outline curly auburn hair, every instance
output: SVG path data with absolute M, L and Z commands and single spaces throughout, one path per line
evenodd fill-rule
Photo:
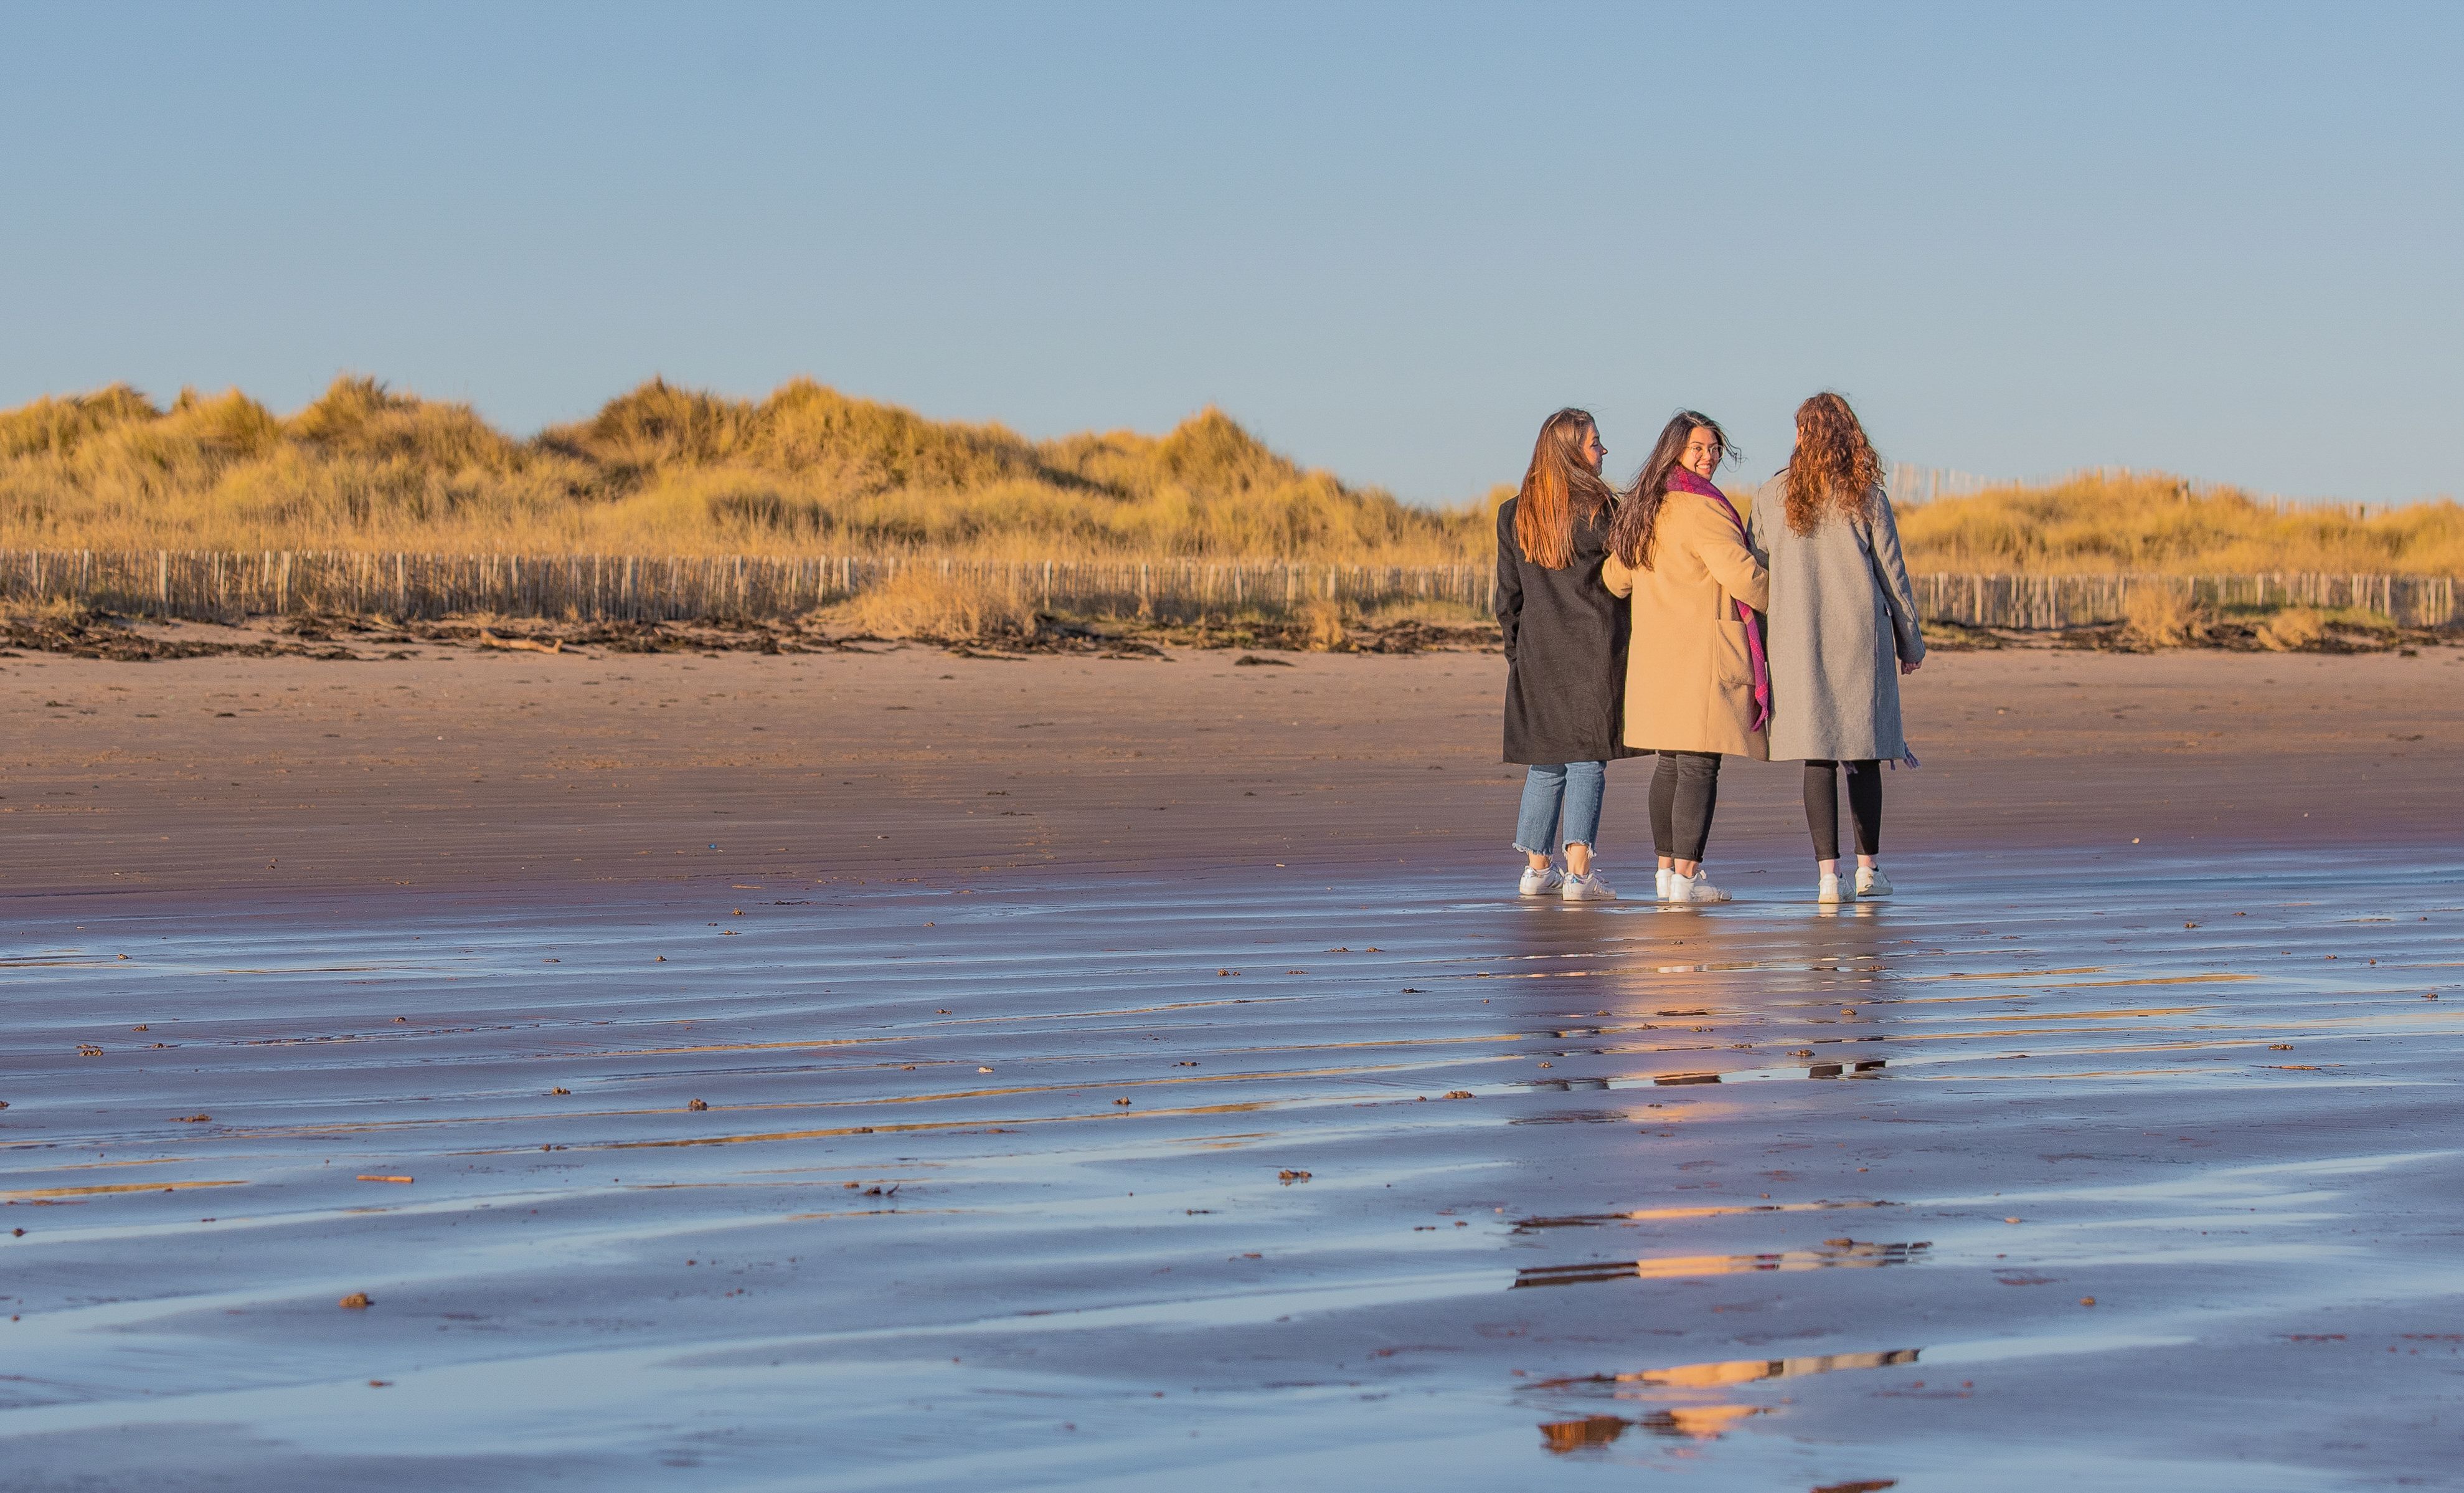
M 1785 516 L 1791 530 L 1801 536 L 1811 533 L 1826 510 L 1853 520 L 1866 515 L 1883 480 L 1881 462 L 1848 402 L 1838 393 L 1827 390 L 1805 400 L 1796 411 L 1797 442 L 1784 472 Z

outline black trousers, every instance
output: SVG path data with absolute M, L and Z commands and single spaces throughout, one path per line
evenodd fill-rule
M 1659 751 L 1650 791 L 1650 813 L 1656 855 L 1682 860 L 1698 861 L 1703 858 L 1715 811 L 1721 757 L 1716 753 Z
M 1807 819 L 1817 861 L 1839 858 L 1838 769 L 1844 766 L 1848 773 L 1848 794 L 1859 855 L 1878 856 L 1882 806 L 1881 769 L 1879 761 L 1837 762 L 1812 759 L 1804 764 L 1803 791 Z

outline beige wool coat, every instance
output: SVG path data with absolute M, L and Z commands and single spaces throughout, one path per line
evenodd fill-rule
M 1632 628 L 1625 696 L 1625 741 L 1631 747 L 1660 751 L 1717 752 L 1769 760 L 1766 735 L 1753 729 L 1752 666 L 1736 603 L 1762 610 L 1769 602 L 1769 577 L 1737 527 L 1712 499 L 1697 494 L 1670 490 L 1658 520 L 1652 567 L 1637 571 L 1611 554 L 1601 575 L 1612 594 L 1630 598 Z

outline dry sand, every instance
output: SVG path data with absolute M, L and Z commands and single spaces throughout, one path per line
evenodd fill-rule
M 1925 770 L 1891 780 L 1896 900 L 1827 912 L 1811 905 L 1793 769 L 1732 766 L 1713 864 L 1749 901 L 1710 911 L 1520 902 L 1501 895 L 1517 774 L 1495 765 L 1495 657 L 970 660 L 914 648 L 865 657 L 426 656 L 407 662 L 4 660 L 0 992 L 0 1488 L 1625 1486 L 1656 1471 L 1708 1488 L 2303 1488 L 2451 1484 L 2464 1316 L 2452 1260 L 2458 1227 L 2458 658 L 1949 655 L 1911 683 Z M 1645 882 L 1639 764 L 1614 769 L 1604 864 Z
M 388 885 L 516 889 L 567 882 L 653 884 L 764 874 L 811 879 L 922 877 L 1057 866 L 1144 873 L 1303 861 L 1353 868 L 1498 865 L 1521 775 L 1496 763 L 1503 660 L 1493 655 L 1272 656 L 1289 666 L 1239 666 L 1228 652 L 1180 652 L 1166 659 L 969 659 L 924 647 L 828 656 L 511 656 L 429 647 L 407 661 L 208 658 L 135 665 L 55 657 L 1 658 L 0 895 L 129 889 L 286 891 Z M 2189 846 L 2444 843 L 2464 796 L 2464 649 L 2420 656 L 2111 655 L 2043 651 L 1939 655 L 1910 685 L 1910 732 L 1927 767 L 1890 779 L 1890 848 Z M 1796 871 L 1803 833 L 1793 767 L 1730 763 L 1715 863 Z M 1603 863 L 1626 874 L 1644 864 L 1646 761 L 1613 769 Z

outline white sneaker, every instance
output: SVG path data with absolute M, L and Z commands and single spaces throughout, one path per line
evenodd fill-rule
M 1889 897 L 1894 889 L 1888 879 L 1879 867 L 1860 867 L 1855 876 L 1855 892 L 1858 897 Z
M 1670 884 L 1673 873 L 1670 868 L 1663 866 L 1658 868 L 1656 874 L 1656 900 L 1664 902 L 1670 901 Z
M 1559 894 L 1566 902 L 1615 902 L 1617 894 L 1601 878 L 1597 871 L 1585 875 L 1566 875 Z
M 1519 895 L 1526 898 L 1544 896 L 1558 889 L 1565 880 L 1564 875 L 1553 864 L 1536 868 L 1528 868 L 1522 873 L 1519 882 Z
M 1843 889 L 1841 879 L 1836 872 L 1818 876 L 1817 902 L 1821 903 L 1837 903 L 1854 900 L 1855 894 Z
M 1671 872 L 1669 902 L 1703 904 L 1727 902 L 1731 900 L 1729 894 L 1714 886 L 1699 875 L 1691 878 Z

